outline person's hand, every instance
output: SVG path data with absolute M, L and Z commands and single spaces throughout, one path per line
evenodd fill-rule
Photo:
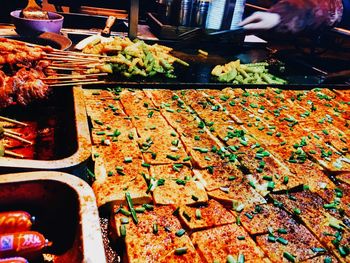
M 239 26 L 243 26 L 244 29 L 249 30 L 267 30 L 272 28 L 276 26 L 280 23 L 281 18 L 279 14 L 275 13 L 265 12 L 255 12 L 250 16 L 246 18 L 240 23 L 239 22 Z

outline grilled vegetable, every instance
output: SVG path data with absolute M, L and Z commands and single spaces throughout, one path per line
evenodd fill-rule
M 269 63 L 261 63 L 241 64 L 239 59 L 228 63 L 224 65 L 217 65 L 212 71 L 213 76 L 217 77 L 218 81 L 236 84 L 286 84 L 286 81 L 275 76 L 269 73 L 267 67 Z

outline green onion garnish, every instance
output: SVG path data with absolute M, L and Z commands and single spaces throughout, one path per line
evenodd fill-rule
M 294 263 L 295 261 L 295 257 L 291 254 L 288 252 L 284 252 L 283 255 L 283 257 L 287 259 L 289 261 Z
M 190 215 L 187 214 L 186 211 L 183 211 L 182 215 L 184 216 L 187 221 L 190 221 L 191 219 Z
M 236 263 L 236 261 L 232 255 L 228 255 L 226 259 L 226 262 L 229 263 Z
M 153 225 L 153 233 L 156 234 L 158 233 L 158 226 L 155 222 Z
M 125 195 L 129 208 L 130 211 L 134 222 L 136 224 L 138 224 L 138 219 L 134 208 L 133 205 L 131 196 L 129 192 L 126 192 Z
M 132 161 L 132 157 L 125 157 L 124 159 L 124 163 L 131 163 Z
M 131 215 L 131 211 L 130 213 L 129 211 L 124 209 L 125 208 L 120 208 L 120 212 L 124 215 L 126 216 L 130 216 Z
M 285 239 L 281 237 L 279 237 L 275 240 L 278 242 L 284 245 L 288 245 L 288 241 Z
M 167 158 L 171 160 L 176 161 L 180 159 L 180 156 L 178 155 L 174 156 L 176 155 L 168 155 L 170 154 L 166 155 L 166 159 Z
M 126 227 L 124 224 L 120 226 L 120 233 L 121 237 L 125 237 L 126 235 Z
M 129 219 L 124 217 L 122 218 L 120 218 L 121 225 L 122 224 L 128 224 L 129 223 Z
M 198 209 L 197 208 L 195 213 L 196 215 L 196 219 L 200 220 L 201 218 L 201 211 Z
M 176 234 L 176 236 L 180 237 L 184 235 L 186 231 L 183 229 L 178 230 L 175 234 Z
M 178 255 L 182 255 L 186 253 L 187 253 L 187 247 L 182 247 L 180 248 L 176 248 L 175 250 L 175 254 Z

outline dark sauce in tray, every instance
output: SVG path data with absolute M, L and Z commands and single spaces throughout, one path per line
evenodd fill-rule
M 67 87 L 53 90 L 48 99 L 43 101 L 38 101 L 24 107 L 15 105 L 6 109 L 0 110 L 0 116 L 3 116 L 27 123 L 29 127 L 16 129 L 15 131 L 25 134 L 25 138 L 34 139 L 34 145 L 26 145 L 22 143 L 13 148 L 9 149 L 14 152 L 23 155 L 25 159 L 38 160 L 59 160 L 70 156 L 77 151 L 78 145 L 75 120 L 73 95 L 71 88 Z M 12 139 L 10 143 L 16 143 Z
M 66 257 L 73 256 L 66 252 L 73 248 L 76 237 L 80 238 L 79 223 L 79 206 L 77 193 L 62 183 L 46 180 L 39 181 L 2 184 L 0 188 L 2 200 L 0 203 L 0 212 L 14 211 L 19 210 L 25 211 L 36 218 L 35 219 L 30 231 L 36 231 L 44 235 L 45 238 L 52 242 L 51 246 L 44 248 L 41 252 L 35 253 L 36 255 L 28 262 L 33 263 L 55 262 L 58 257 L 62 257 L 59 262 L 68 262 L 63 260 L 63 254 L 67 253 Z M 81 262 L 82 259 L 74 258 L 71 262 Z M 79 257 L 79 253 L 74 253 L 75 257 Z

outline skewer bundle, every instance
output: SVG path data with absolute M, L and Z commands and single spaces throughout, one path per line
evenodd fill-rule
M 23 155 L 15 152 L 8 149 L 9 147 L 8 142 L 9 140 L 13 140 L 18 141 L 19 144 L 18 144 L 17 148 L 20 147 L 33 145 L 33 142 L 24 138 L 24 134 L 17 132 L 13 130 L 14 127 L 18 128 L 23 128 L 28 126 L 28 124 L 12 119 L 6 117 L 0 116 L 0 122 L 3 122 L 11 124 L 11 127 L 4 127 L 1 123 L 0 126 L 0 157 L 2 157 L 6 156 L 19 158 L 23 159 L 24 157 Z
M 99 76 L 107 75 L 106 73 L 90 74 L 87 70 L 102 64 L 103 56 L 97 55 L 89 55 L 76 52 L 56 50 L 50 47 L 44 47 L 19 41 L 4 38 L 0 38 L 0 109 L 15 104 L 26 105 L 32 101 L 38 99 L 43 99 L 47 97 L 51 87 L 60 87 L 77 85 L 105 83 L 99 80 Z

